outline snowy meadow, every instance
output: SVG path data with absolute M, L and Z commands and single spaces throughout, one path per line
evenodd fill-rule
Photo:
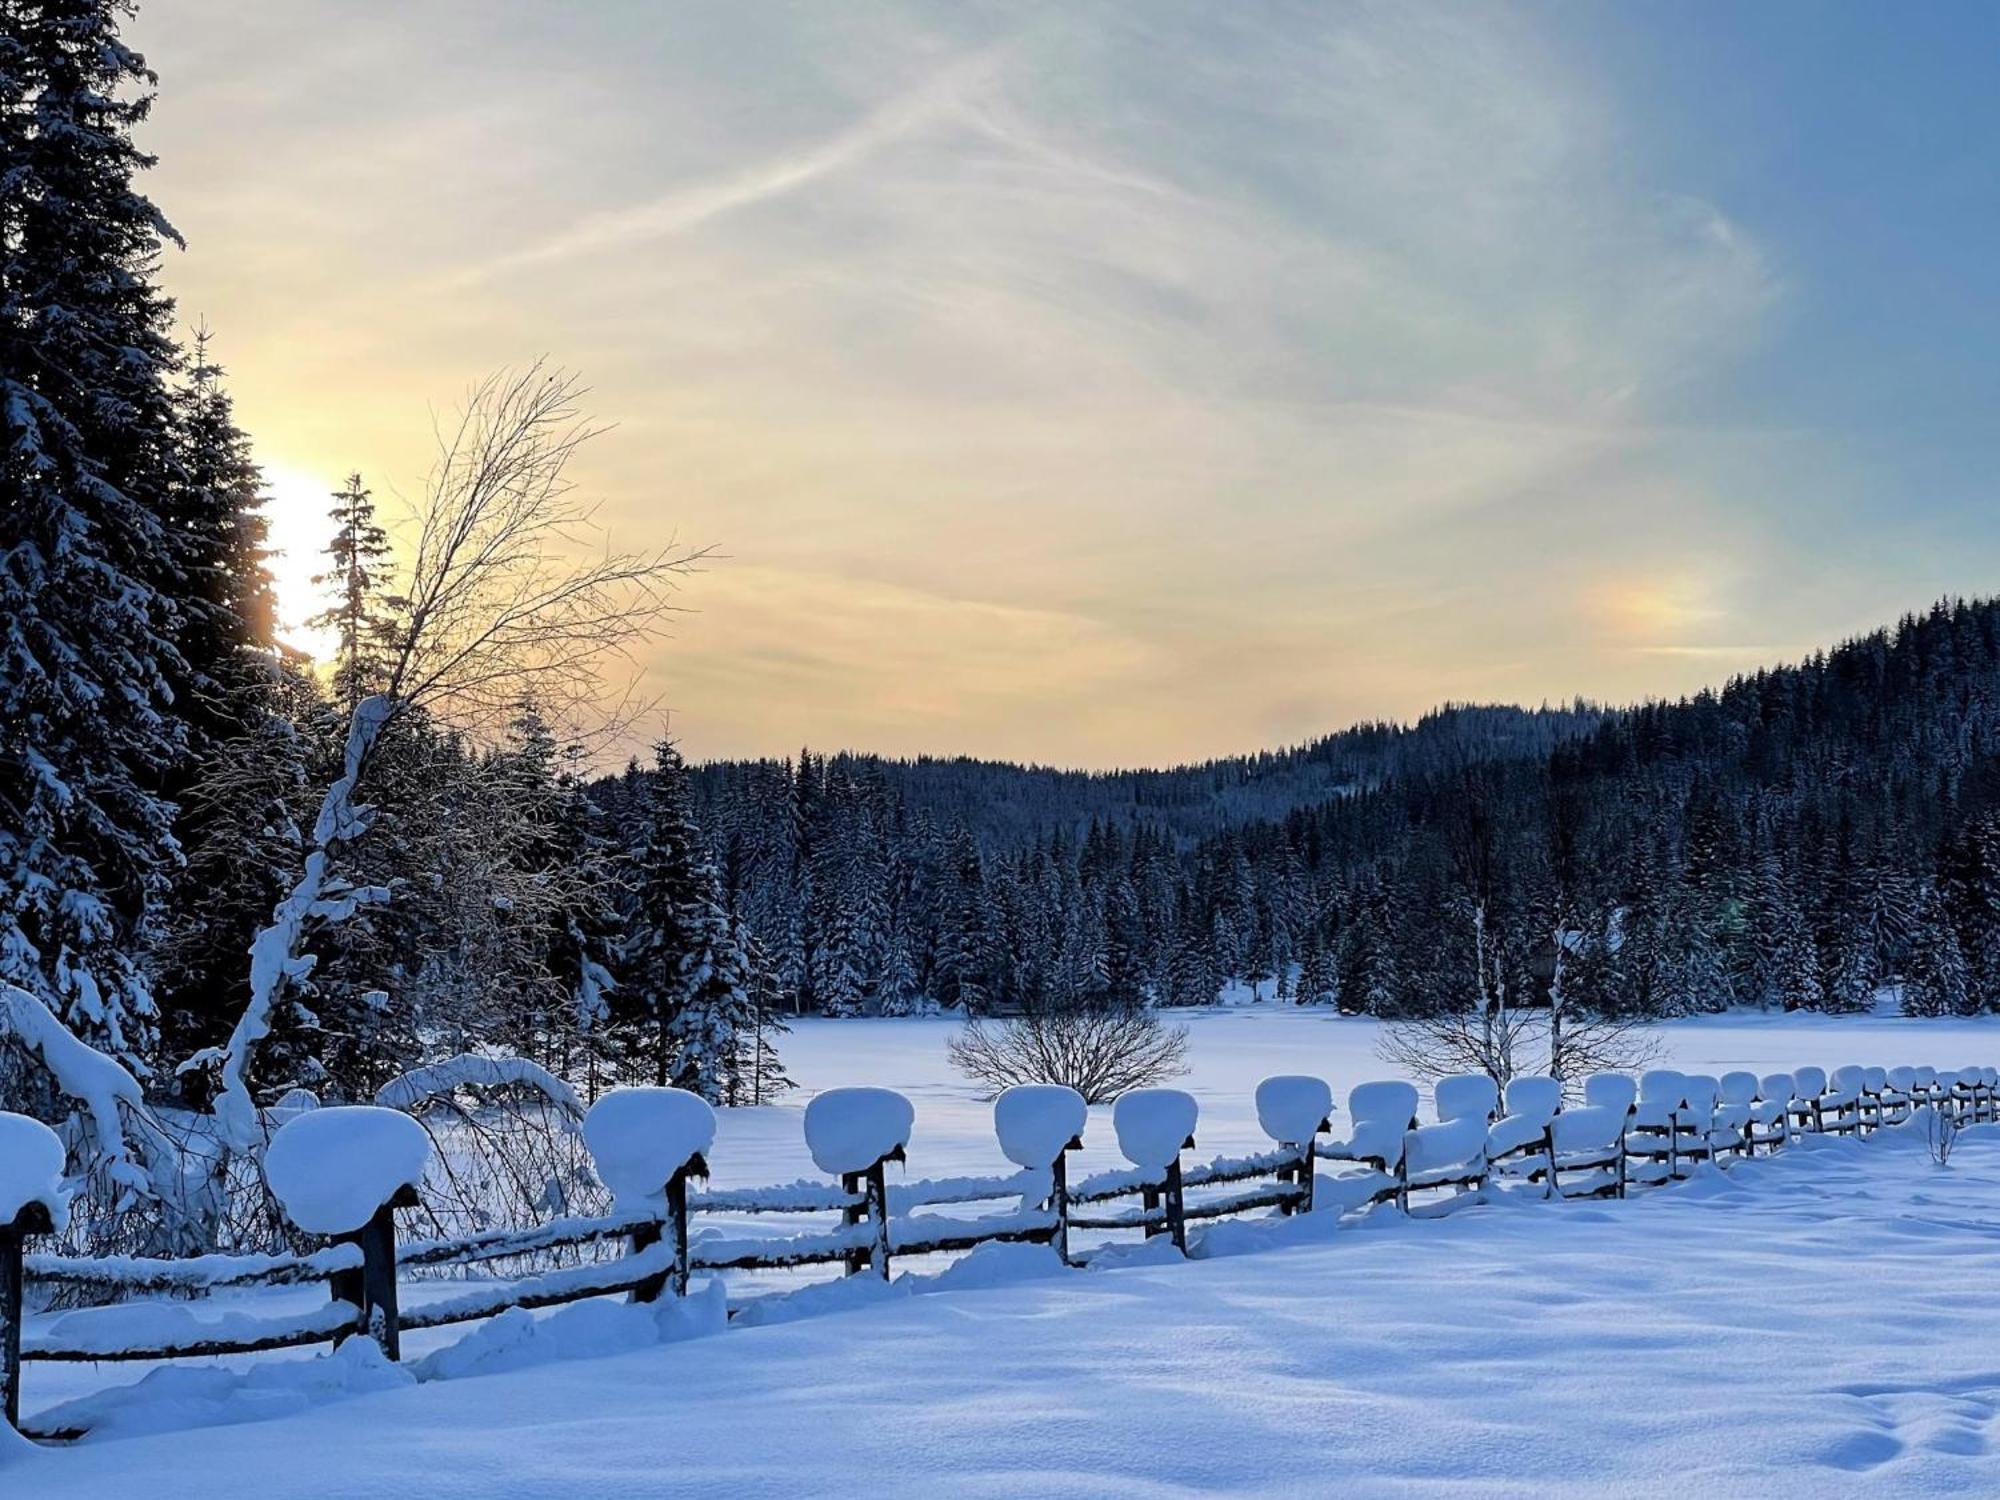
M 1337 1484 L 1344 1494 L 1652 1494 L 1816 1474 L 1835 1487 L 1862 1475 L 1910 1494 L 1977 1491 L 2000 1480 L 1987 1448 L 2000 1421 L 2000 1385 L 1982 1354 L 1982 1314 L 2000 1306 L 1992 1206 L 2000 1201 L 2000 1126 L 1971 1126 L 1946 1170 L 1910 1126 L 1855 1138 L 1806 1137 L 1794 1148 L 1621 1201 L 1526 1203 L 1502 1195 L 1431 1222 L 1391 1213 L 1232 1221 L 1196 1234 L 1188 1261 L 1158 1240 L 1064 1270 L 1042 1245 L 988 1245 L 965 1257 L 900 1260 L 893 1283 L 865 1277 L 747 1289 L 780 1294 L 724 1329 L 720 1285 L 656 1313 L 607 1299 L 406 1336 L 400 1368 L 359 1340 L 332 1356 L 290 1353 L 146 1366 L 31 1366 L 27 1417 L 89 1421 L 82 1443 L 25 1457 L 8 1475 L 80 1496 L 119 1493 L 140 1474 L 204 1472 L 216 1496 L 363 1495 L 425 1473 L 427 1492 L 473 1496 L 552 1494 L 573 1486 L 580 1451 L 610 1493 L 796 1495 L 831 1491 L 830 1473 L 875 1475 L 883 1492 L 1042 1495 L 1310 1492 Z M 834 1022 L 800 1021 L 787 1048 L 800 1089 L 785 1105 L 720 1110 L 710 1160 L 718 1190 L 815 1176 L 801 1121 L 809 1099 L 834 1087 L 884 1083 L 915 1103 L 905 1176 L 1003 1172 L 989 1105 L 945 1064 L 949 1020 Z M 1201 1103 L 1195 1159 L 1268 1148 L 1251 1103 L 1257 1081 L 1278 1071 L 1320 1074 L 1343 1101 L 1353 1084 L 1387 1075 L 1372 1020 L 1261 1005 L 1191 1013 L 1188 1088 Z M 2000 1027 L 1989 1023 L 1730 1015 L 1658 1028 L 1663 1064 L 1706 1073 L 1868 1060 L 1966 1063 L 1992 1052 Z M 309 1285 L 218 1297 L 206 1316 L 310 1310 L 325 1292 Z M 1078 1172 L 1121 1165 L 1106 1108 L 1092 1109 Z M 452 1289 L 411 1286 L 405 1307 Z
M 907 1168 L 914 1177 L 1000 1170 L 989 1105 L 948 1065 L 944 1046 L 959 1024 L 948 1019 L 834 1021 L 809 1017 L 794 1021 L 783 1051 L 799 1090 L 777 1106 L 722 1111 L 712 1165 L 718 1187 L 754 1186 L 785 1181 L 812 1171 L 799 1122 L 804 1103 L 816 1091 L 845 1085 L 876 1084 L 904 1091 L 917 1105 Z M 1174 1084 L 1193 1093 L 1201 1105 L 1197 1157 L 1256 1151 L 1270 1143 L 1257 1124 L 1252 1096 L 1259 1080 L 1276 1073 L 1303 1072 L 1324 1078 L 1342 1102 L 1355 1084 L 1398 1073 L 1380 1054 L 1383 1023 L 1319 1008 L 1242 1005 L 1165 1013 L 1191 1033 L 1187 1073 Z M 1762 1074 L 1803 1065 L 1928 1062 L 1943 1068 L 2000 1053 L 2000 1016 L 1937 1021 L 1886 1015 L 1844 1017 L 1739 1013 L 1658 1025 L 1649 1032 L 1661 1044 L 1657 1066 L 1715 1074 L 1738 1068 Z M 1109 1106 L 1097 1106 L 1076 1166 L 1088 1172 L 1121 1164 L 1109 1125 Z

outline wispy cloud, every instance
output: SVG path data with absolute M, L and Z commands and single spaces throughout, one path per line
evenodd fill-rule
M 1770 251 L 1691 183 L 1653 169 L 1599 80 L 1526 10 L 1403 7 L 1056 7 L 1021 13 L 883 3 L 793 10 L 782 28 L 756 8 L 541 7 L 505 0 L 481 14 L 482 56 L 421 91 L 413 58 L 456 45 L 448 17 L 408 14 L 381 47 L 325 77 L 293 70 L 287 97 L 203 117 L 199 93 L 163 113 L 166 206 L 185 222 L 211 183 L 234 182 L 226 220 L 173 275 L 220 328 L 264 454 L 296 470 L 408 472 L 421 463 L 422 409 L 487 364 L 544 350 L 587 371 L 616 432 L 588 460 L 616 526 L 720 542 L 735 560 L 696 583 L 697 615 L 655 664 L 695 751 L 783 750 L 802 738 L 894 749 L 998 750 L 1094 763 L 1171 760 L 1457 696 L 1559 697 L 1647 683 L 1640 648 L 1748 638 L 1743 589 L 1716 593 L 1711 618 L 1638 629 L 1592 606 L 1602 579 L 1701 578 L 1703 556 L 1769 546 L 1716 498 L 1750 481 L 1761 438 L 1688 420 L 1688 398 L 1756 345 L 1781 288 Z M 450 172 L 411 149 L 349 160 L 330 150 L 343 110 L 377 135 L 448 149 Z M 200 59 L 218 89 L 257 66 L 253 54 Z M 145 41 L 176 99 L 174 37 Z
M 473 283 L 527 268 L 582 259 L 687 233 L 717 218 L 800 189 L 828 175 L 859 166 L 877 151 L 964 110 L 968 95 L 995 72 L 1002 58 L 997 48 L 952 62 L 927 81 L 868 110 L 858 121 L 827 138 L 733 170 L 718 178 L 677 187 L 631 209 L 591 214 L 553 236 L 461 271 L 461 280 Z

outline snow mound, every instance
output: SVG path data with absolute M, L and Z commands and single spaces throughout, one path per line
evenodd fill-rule
M 291 1120 L 275 1134 L 265 1159 L 266 1177 L 293 1224 L 310 1234 L 335 1235 L 359 1230 L 399 1189 L 420 1185 L 433 1154 L 430 1136 L 416 1120 L 397 1111 L 371 1106 L 339 1106 L 308 1111 Z
M 39 1203 L 46 1209 L 54 1228 L 60 1229 L 67 1224 L 68 1194 L 62 1182 L 65 1154 L 61 1140 L 49 1127 L 25 1115 L 0 1111 L 0 1226 L 11 1225 L 28 1205 Z
M 455 1343 L 433 1351 L 409 1367 L 419 1381 L 484 1376 L 556 1362 L 604 1356 L 719 1333 L 727 1327 L 727 1309 L 722 1281 L 714 1279 L 685 1298 L 665 1298 L 650 1304 L 593 1299 L 581 1301 L 542 1316 L 514 1307 L 483 1323 Z
M 1023 1282 L 1065 1276 L 1071 1273 L 1051 1245 L 1022 1242 L 990 1242 L 977 1247 L 936 1275 L 926 1290 L 937 1291 L 983 1290 L 1017 1285 Z
M 1255 1107 L 1259 1126 L 1272 1140 L 1281 1144 L 1302 1144 L 1310 1142 L 1323 1127 L 1333 1111 L 1332 1090 L 1323 1079 L 1307 1075 L 1275 1075 L 1262 1080 L 1255 1089 Z
M 709 1152 L 716 1132 L 715 1112 L 708 1102 L 690 1091 L 668 1087 L 633 1087 L 613 1090 L 599 1099 L 584 1116 L 583 1134 L 598 1173 L 621 1210 L 663 1209 L 667 1181 L 697 1156 Z
M 37 1423 L 50 1428 L 88 1430 L 92 1441 L 265 1421 L 363 1395 L 413 1386 L 417 1378 L 409 1368 L 388 1361 L 373 1339 L 357 1338 L 315 1358 L 252 1363 L 241 1371 L 212 1367 L 160 1366 L 132 1385 L 116 1387 L 49 1408 L 38 1415 Z
M 1070 1087 L 1052 1084 L 1021 1084 L 1006 1089 L 994 1100 L 993 1121 L 1001 1150 L 1008 1160 L 1025 1169 L 1048 1168 L 1073 1140 L 1080 1139 L 1087 1121 L 1087 1106 L 1080 1092 Z
M 877 1162 L 897 1154 L 906 1146 L 914 1121 L 914 1107 L 904 1095 L 885 1088 L 858 1086 L 830 1089 L 815 1096 L 805 1108 L 804 1127 L 808 1150 L 818 1169 L 833 1176 L 864 1171 Z
M 1122 1094 L 1114 1104 L 1113 1121 L 1120 1151 L 1137 1168 L 1162 1172 L 1192 1140 L 1199 1113 L 1197 1100 L 1184 1090 L 1168 1088 L 1142 1088 Z

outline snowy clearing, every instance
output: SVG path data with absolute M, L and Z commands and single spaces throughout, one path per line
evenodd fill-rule
M 1912 1132 L 1892 1130 L 1866 1142 L 1826 1139 L 1626 1203 L 1483 1207 L 1430 1223 L 1387 1216 L 1338 1232 L 1323 1215 L 1286 1226 L 1228 1225 L 1208 1238 L 1209 1259 L 1060 1273 L 1037 1250 L 968 1260 L 935 1296 L 859 1281 L 825 1289 L 827 1309 L 876 1302 L 865 1310 L 635 1349 L 614 1308 L 586 1303 L 544 1334 L 543 1358 L 596 1355 L 415 1387 L 350 1357 L 349 1398 L 227 1428 L 93 1441 L 26 1459 L 8 1475 L 27 1493 L 119 1497 L 141 1477 L 199 1473 L 211 1500 L 406 1493 L 413 1479 L 441 1500 L 567 1494 L 790 1496 L 833 1493 L 1075 1496 L 1340 1492 L 1345 1495 L 1662 1495 L 1802 1484 L 1839 1493 L 1863 1481 L 1896 1494 L 1992 1493 L 2000 1484 L 2000 1385 L 1988 1334 L 2000 1307 L 2000 1128 L 1975 1127 L 1950 1170 L 1932 1168 Z M 306 1405 L 307 1395 L 286 1388 L 247 1395 L 250 1416 Z
M 719 1111 L 716 1144 L 709 1156 L 717 1188 L 765 1186 L 815 1174 L 800 1125 L 803 1107 L 812 1093 L 840 1086 L 877 1085 L 896 1090 L 914 1102 L 916 1115 L 903 1171 L 911 1178 L 1006 1171 L 994 1134 L 991 1104 L 947 1065 L 945 1043 L 959 1023 L 943 1019 L 835 1020 L 798 1019 L 781 1050 L 798 1089 L 779 1106 Z M 1400 1074 L 1376 1053 L 1381 1023 L 1317 1008 L 1242 1006 L 1165 1013 L 1191 1030 L 1190 1072 L 1172 1083 L 1194 1094 L 1200 1107 L 1193 1160 L 1269 1150 L 1271 1141 L 1257 1120 L 1255 1092 L 1260 1080 L 1281 1072 L 1324 1078 L 1343 1112 L 1352 1086 Z M 1666 1024 L 1654 1029 L 1663 1049 L 1657 1066 L 1717 1074 L 1737 1068 L 1764 1074 L 1806 1065 L 1926 1063 L 1942 1067 L 2000 1059 L 2000 1016 L 1951 1021 L 1882 1016 L 1848 1017 L 1738 1014 Z M 1091 1106 L 1084 1151 L 1071 1160 L 1074 1176 L 1126 1167 L 1112 1128 L 1111 1106 Z M 1350 1123 L 1342 1113 L 1332 1120 L 1334 1135 L 1346 1136 Z
M 352 1345 L 335 1358 L 287 1356 L 182 1363 L 148 1381 L 145 1367 L 35 1366 L 24 1403 L 31 1422 L 93 1392 L 92 1439 L 23 1461 L 71 1494 L 114 1493 L 120 1474 L 183 1471 L 220 1453 L 247 1469 L 215 1494 L 358 1494 L 410 1471 L 452 1473 L 444 1494 L 552 1494 L 580 1442 L 607 1476 L 648 1476 L 642 1493 L 807 1494 L 842 1488 L 832 1473 L 881 1474 L 888 1493 L 927 1493 L 947 1470 L 970 1493 L 1032 1493 L 1166 1493 L 1178 1486 L 1246 1491 L 1340 1478 L 1345 1493 L 1649 1493 L 1692 1475 L 1717 1482 L 1809 1464 L 1868 1470 L 1916 1492 L 2000 1482 L 1982 1461 L 2000 1379 L 1980 1373 L 1981 1294 L 2000 1254 L 2000 1128 L 1975 1127 L 1942 1172 L 1908 1129 L 1857 1142 L 1824 1139 L 1627 1203 L 1479 1207 L 1421 1224 L 1388 1213 L 1336 1233 L 1330 1220 L 1222 1223 L 1194 1236 L 1197 1263 L 1179 1262 L 1164 1241 L 1116 1250 L 1089 1272 L 1063 1271 L 1042 1246 L 992 1245 L 957 1263 L 900 1261 L 898 1283 L 827 1282 L 753 1308 L 725 1333 L 713 1294 L 659 1311 L 604 1301 L 410 1336 L 401 1370 Z M 874 1081 L 915 1100 L 908 1178 L 1005 1170 L 990 1111 L 943 1063 L 950 1022 L 802 1022 L 787 1051 L 801 1090 L 786 1107 L 718 1112 L 717 1187 L 766 1186 L 813 1173 L 801 1117 L 811 1092 Z M 1283 1066 L 1324 1075 L 1341 1101 L 1354 1082 L 1383 1075 L 1373 1023 L 1308 1011 L 1255 1009 L 1194 1014 L 1189 1089 L 1201 1103 L 1196 1158 L 1270 1146 L 1257 1118 L 1256 1081 Z M 1986 1056 L 2000 1036 L 1992 1023 L 1733 1017 L 1662 1028 L 1663 1061 L 1711 1070 L 1926 1058 L 1948 1065 Z M 306 1285 L 215 1298 L 216 1315 L 286 1317 L 325 1308 L 323 1288 Z M 1090 1111 L 1083 1171 L 1123 1166 L 1108 1107 Z M 30 1339 L 62 1321 L 65 1340 L 146 1310 L 134 1306 L 30 1319 Z M 292 1447 L 315 1455 L 287 1489 L 257 1471 Z M 408 1308 L 462 1295 L 464 1283 L 413 1283 Z M 351 1453 L 357 1427 L 383 1446 Z M 855 1317 L 812 1317 L 879 1302 Z

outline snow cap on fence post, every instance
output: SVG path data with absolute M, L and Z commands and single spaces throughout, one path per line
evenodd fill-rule
M 1078 1090 L 1058 1084 L 1019 1084 L 1005 1090 L 995 1100 L 992 1114 L 1001 1152 L 1014 1164 L 1025 1169 L 1046 1169 L 1066 1150 L 1079 1145 L 1087 1119 L 1087 1105 Z
M 809 1152 L 819 1170 L 835 1176 L 863 1172 L 885 1159 L 901 1160 L 915 1120 L 912 1103 L 900 1093 L 880 1087 L 859 1086 L 830 1089 L 818 1094 L 807 1104 L 803 1124 Z
M 0 1231 L 18 1224 L 31 1232 L 54 1232 L 66 1227 L 70 1195 L 62 1179 L 66 1153 L 60 1138 L 46 1124 L 22 1114 L 0 1111 Z M 38 1221 L 45 1213 L 47 1220 L 46 1231 Z M 38 1207 L 43 1213 L 30 1215 L 29 1210 Z M 36 1220 L 31 1231 L 27 1219 Z
M 1259 1125 L 1274 1142 L 1283 1145 L 1301 1145 L 1311 1142 L 1316 1134 L 1329 1128 L 1334 1107 L 1331 1089 L 1323 1079 L 1307 1075 L 1275 1075 L 1261 1080 L 1255 1091 L 1255 1105 Z
M 265 1176 L 293 1225 L 310 1234 L 339 1235 L 360 1231 L 384 1205 L 415 1192 L 431 1162 L 433 1142 L 424 1127 L 406 1113 L 374 1106 L 333 1106 L 304 1112 L 282 1126 L 274 1135 L 264 1161 Z
M 632 1087 L 612 1090 L 597 1100 L 584 1117 L 582 1131 L 597 1172 L 621 1210 L 661 1209 L 669 1180 L 684 1169 L 706 1176 L 706 1154 L 713 1146 L 717 1119 L 710 1103 L 691 1091 L 670 1087 Z
M 1177 1161 L 1180 1151 L 1192 1145 L 1199 1109 L 1196 1099 L 1184 1090 L 1168 1088 L 1140 1088 L 1121 1095 L 1114 1104 L 1113 1123 L 1121 1153 L 1138 1168 L 1158 1171 Z

